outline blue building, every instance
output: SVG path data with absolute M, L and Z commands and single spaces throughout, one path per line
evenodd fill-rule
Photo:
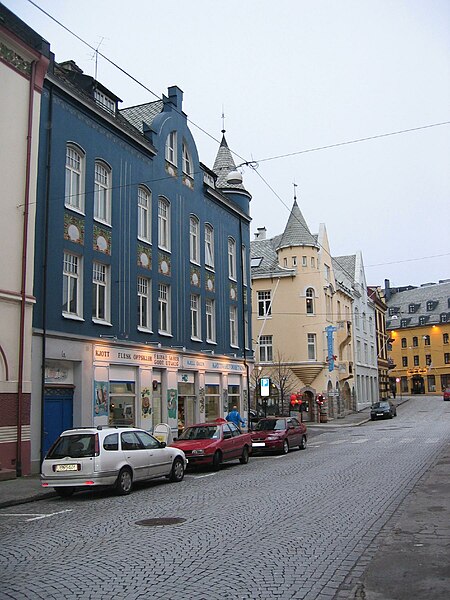
M 252 361 L 250 320 L 249 211 L 251 196 L 241 184 L 227 183 L 227 174 L 236 167 L 224 136 L 212 170 L 201 163 L 182 108 L 183 92 L 174 85 L 161 100 L 120 110 L 118 97 L 71 62 L 51 62 L 42 97 L 37 203 L 33 340 L 32 461 L 35 471 L 43 454 L 62 429 L 73 426 L 131 424 L 151 431 L 161 421 L 169 424 L 173 434 L 188 424 L 224 416 L 235 403 L 246 416 L 248 409 L 249 366 Z

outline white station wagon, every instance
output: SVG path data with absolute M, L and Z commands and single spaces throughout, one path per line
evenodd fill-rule
M 66 430 L 58 438 L 47 453 L 41 468 L 41 486 L 46 487 L 53 487 L 59 496 L 68 497 L 78 490 L 101 486 L 114 486 L 118 494 L 123 495 L 130 493 L 134 482 L 164 477 L 176 483 L 183 480 L 187 462 L 184 452 L 172 447 L 167 447 L 165 442 L 161 442 L 147 432 L 136 428 L 99 426 Z

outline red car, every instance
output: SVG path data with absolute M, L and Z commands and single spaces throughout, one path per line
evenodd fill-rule
M 443 392 L 443 400 L 450 401 L 450 387 L 448 388 L 446 388 Z
M 253 453 L 272 452 L 279 452 L 287 454 L 291 448 L 298 447 L 302 450 L 306 448 L 307 440 L 307 429 L 305 425 L 293 417 L 270 417 L 260 419 L 256 426 L 255 430 L 251 432 Z
M 250 434 L 241 432 L 235 424 L 228 422 L 224 419 L 217 419 L 212 422 L 196 424 L 186 428 L 178 439 L 173 442 L 170 446 L 183 450 L 189 462 L 189 466 L 202 465 L 210 465 L 217 471 L 222 463 L 233 460 L 238 460 L 243 464 L 247 464 L 252 448 L 252 442 Z

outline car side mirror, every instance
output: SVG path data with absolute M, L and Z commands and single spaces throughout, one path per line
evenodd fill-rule
M 160 442 L 160 446 L 161 448 L 165 448 L 167 446 L 166 442 Z
M 175 437 L 174 436 L 173 441 L 177 441 L 178 439 L 179 438 Z

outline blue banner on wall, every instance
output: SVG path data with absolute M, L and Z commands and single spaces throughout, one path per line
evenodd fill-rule
M 333 333 L 338 329 L 335 327 L 330 325 L 325 328 L 327 336 L 327 340 L 328 354 L 327 359 L 329 372 L 332 372 L 334 369 L 334 359 L 333 344 L 334 342 L 333 337 Z

